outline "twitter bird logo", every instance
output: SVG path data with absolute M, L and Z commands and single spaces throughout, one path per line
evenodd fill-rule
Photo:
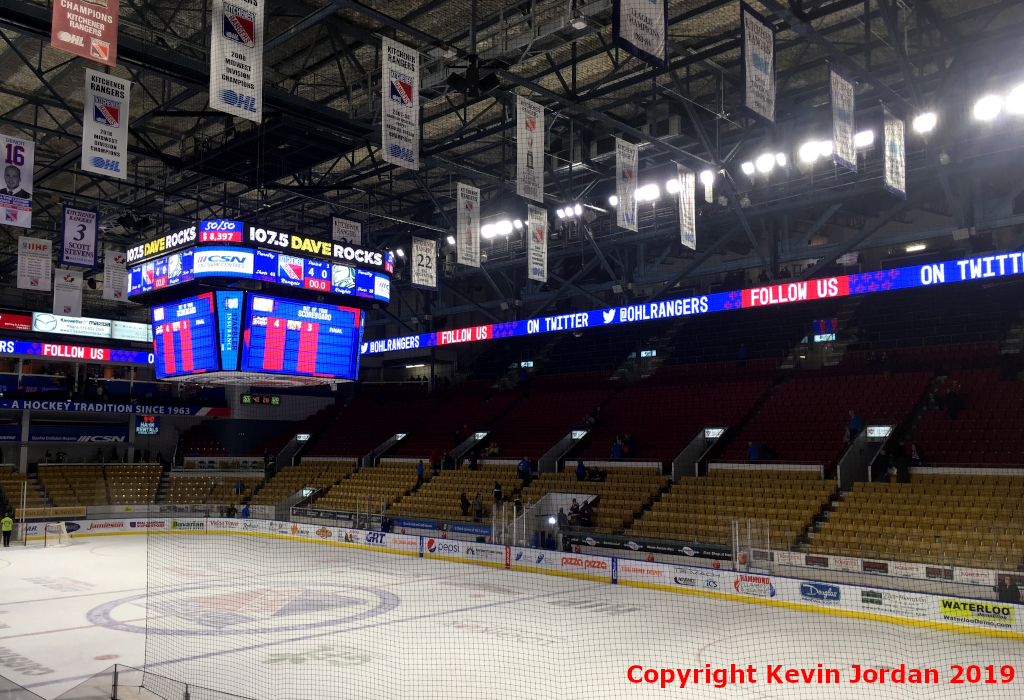
M 608 310 L 603 312 L 604 323 L 608 324 L 613 322 L 615 317 L 616 312 L 613 308 L 612 310 Z
M 368 343 L 362 343 L 361 346 L 361 354 L 366 354 L 368 349 Z

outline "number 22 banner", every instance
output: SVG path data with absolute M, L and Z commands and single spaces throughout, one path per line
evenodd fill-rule
M 62 239 L 60 253 L 60 265 L 96 268 L 96 251 L 98 211 L 73 207 L 64 205 L 63 212 Z
M 414 288 L 437 290 L 436 240 L 424 239 L 412 236 L 411 283 Z
M 31 228 L 34 157 L 34 142 L 3 135 L 3 181 L 0 190 L 0 208 L 3 212 L 3 218 L 0 223 L 23 228 Z

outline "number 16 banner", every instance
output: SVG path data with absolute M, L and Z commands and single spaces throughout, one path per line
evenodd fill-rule
M 65 205 L 63 211 L 62 239 L 60 253 L 60 264 L 92 268 L 97 268 L 96 250 L 98 211 L 73 207 Z
M 412 237 L 411 276 L 411 283 L 413 287 L 422 289 L 437 290 L 436 240 Z
M 3 181 L 0 187 L 0 208 L 3 212 L 2 224 L 31 229 L 34 158 L 34 142 L 2 135 L 3 159 Z

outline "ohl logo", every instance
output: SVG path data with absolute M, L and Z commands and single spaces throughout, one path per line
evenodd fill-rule
M 225 89 L 220 91 L 220 101 L 227 106 L 234 107 L 247 111 L 256 113 L 256 97 L 247 95 L 230 90 Z
M 255 14 L 232 4 L 224 3 L 224 17 L 223 34 L 225 38 L 248 47 L 254 47 L 255 27 Z
M 109 170 L 113 172 L 120 172 L 120 161 L 113 159 L 107 159 L 100 157 L 93 157 L 90 161 L 92 167 L 100 169 Z

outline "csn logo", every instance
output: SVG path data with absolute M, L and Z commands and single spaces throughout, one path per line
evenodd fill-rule
M 104 436 L 100 435 L 94 436 L 84 435 L 77 438 L 77 442 L 82 442 L 86 443 L 90 442 L 97 443 L 122 443 L 126 441 L 126 438 L 122 436 Z

